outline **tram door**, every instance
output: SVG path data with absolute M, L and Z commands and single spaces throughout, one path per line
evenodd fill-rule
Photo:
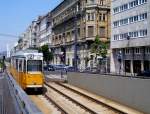
M 18 59 L 18 75 L 19 73 L 18 78 L 18 82 L 22 87 L 23 74 L 24 76 L 23 72 L 24 64 L 24 59 L 20 58 L 22 59 Z

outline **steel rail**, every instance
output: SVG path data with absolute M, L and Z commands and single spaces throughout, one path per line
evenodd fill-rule
M 106 104 L 98 100 L 83 93 L 69 87 L 64 85 L 64 84 L 59 83 L 55 82 L 57 85 L 58 83 L 58 85 L 70 90 L 71 91 L 72 91 L 88 99 L 98 104 L 102 105 L 111 109 L 112 110 L 119 112 L 121 114 L 126 114 L 126 113 L 109 105 Z
M 57 89 L 46 83 L 44 84 L 58 93 L 65 97 L 76 104 L 82 108 L 86 111 L 87 111 L 91 114 L 98 114 L 96 112 L 90 109 L 77 101 L 65 94 Z
M 69 114 L 60 106 L 53 100 L 46 94 L 42 95 L 49 101 L 52 103 L 53 103 L 53 104 L 61 113 L 62 114 Z

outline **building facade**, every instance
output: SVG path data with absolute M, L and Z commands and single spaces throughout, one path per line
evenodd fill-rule
M 47 45 L 51 44 L 52 30 L 52 25 L 51 27 L 52 23 L 51 18 L 51 13 L 47 13 L 47 14 L 43 16 L 39 16 L 38 21 L 37 38 L 38 36 L 38 47 L 40 47 L 47 44 Z
M 40 16 L 36 19 L 37 20 L 32 21 L 31 25 L 27 28 L 25 32 L 20 35 L 20 37 L 18 41 L 17 50 L 24 50 L 30 48 L 38 48 L 44 45 L 51 45 L 52 29 L 52 24 L 51 13 L 47 13 L 46 15 Z
M 132 73 L 137 73 L 144 70 L 150 70 L 150 12 L 150 1 L 148 0 L 112 0 L 112 10 L 111 14 L 112 20 L 111 24 L 112 29 L 111 40 L 111 47 L 112 51 L 111 60 L 111 72 L 129 73 L 134 74 Z
M 54 53 L 54 57 L 53 64 L 62 64 L 62 63 L 67 65 L 74 66 L 75 64 L 75 59 L 77 60 L 77 64 L 78 68 L 83 69 L 87 67 L 94 67 L 94 65 L 96 65 L 97 60 L 95 59 L 96 55 L 92 53 L 91 52 L 91 45 L 94 41 L 96 36 L 98 35 L 100 39 L 101 40 L 106 41 L 110 39 L 111 34 L 111 24 L 110 17 L 111 19 L 110 10 L 110 0 L 64 0 L 50 12 L 42 16 L 38 16 L 37 20 L 32 21 L 31 25 L 28 28 L 23 34 L 21 38 L 20 38 L 18 42 L 17 49 L 20 50 L 26 49 L 32 47 L 40 47 L 46 44 L 48 44 L 50 48 L 50 50 Z
M 100 39 L 103 40 L 108 40 L 110 37 L 110 1 L 108 0 L 65 0 L 61 3 L 55 8 L 51 11 L 53 21 L 52 28 L 52 50 L 54 54 L 54 59 L 53 63 L 55 64 L 59 64 L 63 63 L 72 66 L 74 66 L 75 51 L 75 42 L 77 45 L 77 54 L 78 67 L 82 69 L 89 66 L 93 66 L 94 62 L 94 55 L 90 52 L 90 47 L 94 40 L 96 35 L 99 35 Z M 64 57 L 64 59 L 61 59 L 62 53 Z

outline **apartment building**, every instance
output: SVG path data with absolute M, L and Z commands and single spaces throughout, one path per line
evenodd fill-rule
M 38 24 L 37 22 L 38 26 L 37 32 L 38 42 L 38 46 L 40 47 L 46 44 L 49 44 L 47 45 L 51 44 L 52 26 L 51 27 L 52 24 L 51 13 L 47 13 L 46 15 L 42 16 L 41 15 L 38 19 Z
M 112 23 L 111 46 L 112 50 L 111 61 L 111 72 L 129 73 L 134 74 L 132 73 L 137 73 L 144 70 L 150 70 L 150 12 L 150 1 L 148 0 L 112 0 L 112 10 L 111 14 L 112 20 L 111 25 Z
M 88 66 L 93 66 L 95 58 L 94 57 L 90 50 L 91 45 L 95 39 L 95 35 L 99 35 L 100 39 L 103 40 L 108 40 L 110 37 L 110 1 L 108 0 L 64 0 L 55 8 L 51 11 L 53 21 L 52 28 L 52 48 L 51 48 L 54 54 L 54 59 L 53 63 L 56 64 L 60 64 L 62 63 L 73 66 L 74 65 L 74 61 L 75 39 L 77 36 L 77 55 L 78 67 L 80 68 L 84 68 Z M 61 57 L 62 53 L 65 59 L 61 61 Z
M 52 29 L 52 23 L 51 14 L 48 12 L 46 15 L 40 16 L 35 20 L 34 21 L 33 20 L 31 24 L 23 34 L 21 35 L 19 40 L 18 41 L 18 46 L 17 44 L 18 50 L 22 50 L 30 48 L 37 48 L 47 44 L 47 45 L 51 45 Z
M 30 41 L 31 36 L 31 32 L 29 28 L 25 31 L 27 32 L 21 33 L 23 34 L 19 36 L 21 37 L 18 39 L 18 45 L 16 47 L 18 48 L 16 48 L 19 52 L 19 50 L 23 50 L 29 48 L 30 47 L 30 43 L 31 39 Z
M 39 25 L 37 20 L 36 20 L 32 21 L 32 22 L 30 26 L 31 30 L 31 36 L 30 41 L 31 39 L 30 43 L 31 41 L 30 46 L 30 47 L 34 48 L 38 47 L 38 35 L 37 37 L 38 31 L 38 25 Z

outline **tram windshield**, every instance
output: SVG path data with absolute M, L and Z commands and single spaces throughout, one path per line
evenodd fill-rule
M 27 65 L 27 70 L 28 72 L 37 71 L 42 71 L 42 61 L 40 60 L 28 60 Z

